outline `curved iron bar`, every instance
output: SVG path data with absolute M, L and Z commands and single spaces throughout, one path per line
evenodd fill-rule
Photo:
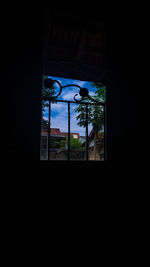
M 69 85 L 62 86 L 62 88 L 69 87 L 78 87 L 80 89 L 79 93 L 82 98 L 80 100 L 76 99 L 76 96 L 79 94 L 75 94 L 74 97 L 75 102 L 79 103 L 83 101 L 86 96 L 88 96 L 88 90 L 85 88 L 80 87 L 79 85 L 73 84 L 67 84 Z
M 76 99 L 76 96 L 79 94 L 75 94 L 77 95 L 74 95 L 74 98 L 75 102 L 80 103 L 84 100 L 84 98 L 83 96 L 80 100 Z
M 54 83 L 57 83 L 58 84 L 60 89 L 59 93 L 55 96 L 49 97 L 50 100 L 54 100 L 62 93 L 62 89 L 68 87 L 76 87 L 80 89 L 79 91 L 79 96 L 80 94 L 81 98 L 80 100 L 76 99 L 76 97 L 78 94 L 75 94 L 74 97 L 75 102 L 80 103 L 84 100 L 85 97 L 94 102 L 98 104 L 105 104 L 102 102 L 100 102 L 96 100 L 89 95 L 89 93 L 88 89 L 84 88 L 81 87 L 81 86 L 74 84 L 70 84 L 62 86 L 60 82 L 58 80 L 54 80 L 47 78 L 49 79 L 45 79 L 46 83 L 44 84 L 54 85 Z M 48 85 L 45 87 L 49 88 Z
M 59 93 L 55 96 L 50 97 L 51 99 L 55 99 L 59 97 L 58 96 L 62 93 L 62 87 L 60 82 L 56 80 L 52 80 L 54 85 L 54 83 L 57 83 L 59 85 L 60 89 Z
M 79 93 L 82 89 L 83 88 L 78 85 L 74 84 L 69 84 L 61 87 L 63 88 L 70 87 L 74 87 L 72 86 L 77 87 L 80 89 Z M 75 102 L 79 103 L 85 98 L 83 97 L 80 99 L 82 100 L 77 100 L 76 97 L 78 95 L 77 93 L 74 97 Z

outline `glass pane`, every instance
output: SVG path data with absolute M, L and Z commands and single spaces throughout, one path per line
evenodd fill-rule
M 89 130 L 89 160 L 103 161 L 104 159 L 104 110 L 103 106 L 97 105 L 93 105 L 89 107 L 91 115 L 92 120 L 90 120 L 90 122 L 88 126 Z
M 48 114 L 49 110 L 48 105 L 48 101 L 42 101 L 42 113 L 41 130 L 41 137 L 40 154 L 40 159 L 43 160 L 48 160 Z
M 85 160 L 86 158 L 86 154 L 85 150 L 86 144 L 86 136 L 85 123 L 82 124 L 81 121 L 79 124 L 79 120 L 80 121 L 78 116 L 80 116 L 80 111 L 82 108 L 85 109 L 85 105 L 81 104 L 80 105 L 75 103 L 70 105 L 70 144 L 70 159 L 73 160 Z
M 54 101 L 55 102 L 51 102 L 51 116 L 50 123 L 51 121 L 50 140 L 50 147 L 49 151 L 50 155 L 50 160 L 67 160 L 68 158 L 68 143 L 67 139 L 68 131 L 68 105 L 69 104 L 65 103 Z
M 52 96 L 58 96 L 57 100 L 51 102 L 50 109 L 50 129 L 48 129 L 49 123 L 49 101 L 42 101 L 42 117 L 40 159 L 43 160 L 69 160 L 67 159 L 76 160 L 86 160 L 88 155 L 88 160 L 104 160 L 104 109 L 102 105 L 95 105 L 95 101 L 106 102 L 106 87 L 100 83 L 96 82 L 74 80 L 66 78 L 47 76 L 43 75 L 43 82 L 42 96 L 46 99 Z M 80 100 L 82 95 L 79 92 L 80 87 L 85 88 L 88 90 L 90 97 L 84 97 L 84 103 L 76 103 L 75 100 Z M 68 157 L 68 101 L 70 105 L 70 157 Z M 87 154 L 86 131 L 86 106 L 85 102 L 88 103 L 88 152 Z M 44 82 L 47 77 L 55 81 L 52 88 L 46 88 Z M 62 85 L 62 92 L 60 89 Z M 50 133 L 50 139 L 49 136 L 49 131 Z

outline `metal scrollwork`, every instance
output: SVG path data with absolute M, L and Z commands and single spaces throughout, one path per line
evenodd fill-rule
M 59 86 L 59 93 L 55 96 L 50 96 L 50 99 L 53 100 L 57 98 L 58 98 L 58 97 L 62 92 L 62 87 L 60 82 L 56 80 L 54 80 L 47 78 L 49 79 L 45 79 L 44 81 L 44 85 L 46 89 L 53 89 L 54 84 L 57 83 Z
M 55 100 L 60 94 L 61 96 L 62 90 L 63 88 L 70 87 L 75 87 L 79 88 L 79 95 L 81 98 L 79 101 L 77 98 L 78 94 L 75 94 L 74 97 L 75 102 L 80 103 L 86 98 L 87 98 L 92 101 L 96 103 L 101 103 L 91 97 L 89 94 L 89 93 L 88 89 L 80 87 L 79 85 L 74 84 L 70 84 L 62 86 L 60 82 L 57 80 L 53 80 L 49 78 L 44 80 L 44 85 L 46 89 L 53 89 L 54 84 L 57 83 L 59 87 L 59 92 L 58 94 L 54 96 L 50 96 L 49 99 L 51 100 Z

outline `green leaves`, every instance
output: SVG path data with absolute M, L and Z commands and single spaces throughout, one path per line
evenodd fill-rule
M 92 88 L 97 88 L 96 93 L 95 91 L 96 96 L 93 97 L 99 101 L 104 102 L 106 102 L 106 86 L 105 86 L 101 83 L 95 82 L 94 84 L 94 81 L 91 85 Z
M 72 150 L 76 149 L 80 149 L 82 144 L 82 143 L 79 139 L 75 139 L 72 135 L 70 138 L 70 145 L 71 149 L 74 149 Z
M 81 147 L 82 143 L 79 139 L 75 139 L 71 134 L 70 136 L 70 148 L 73 150 L 79 149 L 80 150 L 85 149 Z M 59 145 L 62 149 L 66 150 L 64 149 L 67 149 L 67 146 L 66 146 L 68 143 L 68 135 L 65 140 L 61 140 L 59 143 Z
M 96 105 L 92 104 L 94 105 L 88 105 L 88 122 L 90 125 L 91 123 L 93 127 L 97 132 L 101 130 L 104 122 L 104 107 L 100 105 Z M 96 83 L 92 83 L 91 86 L 92 88 L 96 87 L 97 89 L 94 96 L 91 97 L 96 100 L 101 102 L 105 102 L 106 100 L 106 87 L 101 84 Z M 84 104 L 80 104 L 75 110 L 78 114 L 76 117 L 79 126 L 87 127 L 86 126 L 86 107 Z M 85 100 L 88 100 L 88 98 L 86 99 L 85 97 Z M 90 99 L 89 102 L 92 102 Z
M 55 95 L 55 91 L 53 83 L 49 83 L 51 84 L 51 87 L 50 88 L 46 88 L 45 85 L 44 81 L 48 79 L 48 76 L 44 75 L 43 74 L 42 83 L 42 97 L 49 98 L 47 97 L 51 97 Z M 48 102 L 44 100 L 42 103 L 42 110 L 44 113 L 45 109 L 46 108 L 49 106 Z

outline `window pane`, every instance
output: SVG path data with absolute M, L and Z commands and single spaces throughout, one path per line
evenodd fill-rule
M 48 101 L 42 101 L 42 113 L 41 130 L 41 140 L 40 155 L 40 159 L 43 160 L 48 160 L 48 114 L 49 110 L 48 105 Z
M 106 102 L 106 87 L 101 84 L 102 83 L 75 80 L 64 78 L 49 76 L 43 76 L 43 86 L 42 93 L 43 99 L 48 99 L 42 101 L 42 116 L 41 139 L 41 148 L 40 159 L 44 160 L 104 160 L 104 107 L 96 103 Z M 48 78 L 54 81 L 54 83 L 50 83 L 50 88 L 45 87 L 44 79 Z M 56 96 L 54 99 L 49 106 L 49 98 Z M 70 139 L 68 131 L 70 126 Z M 75 101 L 81 100 L 81 97 L 83 101 L 79 102 Z M 68 147 L 69 139 L 70 141 L 70 146 Z M 88 91 L 88 95 L 84 93 Z M 48 113 L 50 108 L 50 114 Z M 68 114 L 68 108 L 70 111 Z M 86 120 L 88 117 L 88 123 Z M 86 97 L 82 96 L 86 95 Z
M 89 160 L 104 160 L 104 109 L 102 106 L 98 105 L 93 106 L 89 108 L 92 110 L 93 116 L 93 120 L 91 124 L 90 122 L 88 126 L 89 128 Z
M 50 160 L 67 160 L 68 156 L 68 143 L 67 139 L 68 131 L 68 107 L 67 103 L 65 103 L 54 101 L 55 102 L 51 103 L 51 117 L 50 121 L 51 121 L 50 140 L 50 147 L 49 151 L 50 155 Z
M 70 142 L 71 160 L 85 160 L 86 158 L 85 152 L 86 140 L 86 132 L 85 127 L 84 125 L 80 125 L 78 124 L 79 122 L 77 119 L 80 113 L 80 110 L 81 106 L 85 109 L 85 105 L 77 104 L 76 103 L 70 105 L 70 127 L 70 133 L 71 131 Z

